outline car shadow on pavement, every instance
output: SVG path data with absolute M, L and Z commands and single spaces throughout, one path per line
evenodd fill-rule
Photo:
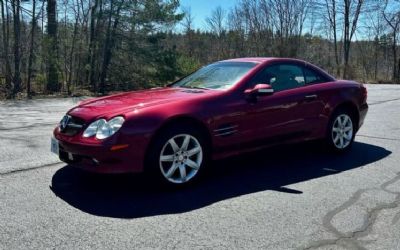
M 99 216 L 122 218 L 135 218 L 187 212 L 204 207 L 217 202 L 239 196 L 267 190 L 289 193 L 293 195 L 299 195 L 303 192 L 285 187 L 292 184 L 326 176 L 361 167 L 380 160 L 388 156 L 391 152 L 381 147 L 356 141 L 348 153 L 338 155 L 327 152 L 315 143 L 307 143 L 281 147 L 257 152 L 238 157 L 213 162 L 206 174 L 199 182 L 182 189 L 176 189 L 161 187 L 142 175 L 99 175 L 87 173 L 69 166 L 59 169 L 52 178 L 51 190 L 59 197 L 70 205 L 87 213 Z

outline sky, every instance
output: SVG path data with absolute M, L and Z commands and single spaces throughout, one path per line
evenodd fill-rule
M 238 1 L 239 0 L 180 0 L 181 7 L 190 7 L 192 15 L 193 15 L 194 19 L 194 28 L 196 29 L 201 28 L 199 29 L 204 29 L 206 25 L 205 23 L 205 19 L 210 16 L 211 13 L 216 7 L 221 6 L 223 9 L 228 10 L 234 6 Z

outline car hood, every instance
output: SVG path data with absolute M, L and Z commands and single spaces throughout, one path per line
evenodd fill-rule
M 167 88 L 161 88 L 138 91 L 129 92 L 103 97 L 90 99 L 82 102 L 76 107 L 70 110 L 68 113 L 73 116 L 79 117 L 85 120 L 101 117 L 106 117 L 122 114 L 147 107 L 168 103 L 172 101 L 180 101 L 191 98 L 196 98 L 197 96 L 201 96 L 210 92 L 215 92 L 215 90 L 201 90 L 195 89 L 171 88 L 165 87 Z

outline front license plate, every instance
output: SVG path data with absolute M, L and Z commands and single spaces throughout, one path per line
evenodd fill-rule
M 51 139 L 51 152 L 56 154 L 59 155 L 59 143 L 57 139 L 53 137 Z

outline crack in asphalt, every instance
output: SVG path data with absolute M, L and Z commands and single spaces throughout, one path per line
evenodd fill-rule
M 392 99 L 386 100 L 374 102 L 373 103 L 369 103 L 369 106 L 374 105 L 382 104 L 385 103 L 395 101 L 400 100 L 400 98 L 396 98 Z
M 17 141 L 21 142 L 26 143 L 28 147 L 31 145 L 38 146 L 40 145 L 36 144 L 31 140 L 33 136 L 30 138 L 26 139 L 22 137 L 22 138 L 15 136 L 9 136 L 11 137 L 5 136 L 1 136 L 0 134 L 0 139 L 12 141 Z M 41 137 L 41 135 L 37 136 L 35 137 Z
M 25 171 L 30 171 L 42 168 L 51 167 L 52 167 L 63 164 L 63 162 L 57 162 L 55 163 L 51 163 L 38 166 L 27 168 L 21 169 L 17 169 L 4 172 L 0 172 L 0 176 L 5 176 L 18 173 L 27 172 Z
M 38 123 L 30 125 L 17 127 L 6 128 L 4 127 L 0 127 L 0 131 L 8 131 L 20 129 L 25 129 L 38 127 L 47 126 L 53 125 L 56 126 L 56 123 L 52 122 L 53 123 Z
M 400 220 L 400 213 L 397 213 L 394 217 L 392 221 L 392 225 L 397 224 Z
M 367 236 L 371 231 L 377 220 L 378 215 L 381 211 L 396 208 L 400 206 L 400 192 L 391 191 L 387 189 L 388 186 L 400 180 L 400 172 L 394 178 L 384 183 L 378 188 L 359 189 L 343 204 L 331 211 L 327 213 L 323 219 L 323 225 L 327 230 L 335 235 L 336 239 L 331 239 L 315 241 L 301 249 L 315 249 L 326 246 L 340 245 L 344 247 L 348 246 L 352 249 L 367 249 L 362 246 L 359 238 Z M 342 232 L 333 225 L 332 221 L 335 216 L 349 208 L 356 203 L 360 199 L 362 195 L 368 191 L 372 191 L 377 190 L 396 195 L 394 201 L 387 203 L 380 203 L 368 211 L 366 216 L 365 216 L 363 225 L 359 228 L 349 233 Z M 398 213 L 393 220 L 392 223 L 396 223 L 400 218 L 400 213 Z

